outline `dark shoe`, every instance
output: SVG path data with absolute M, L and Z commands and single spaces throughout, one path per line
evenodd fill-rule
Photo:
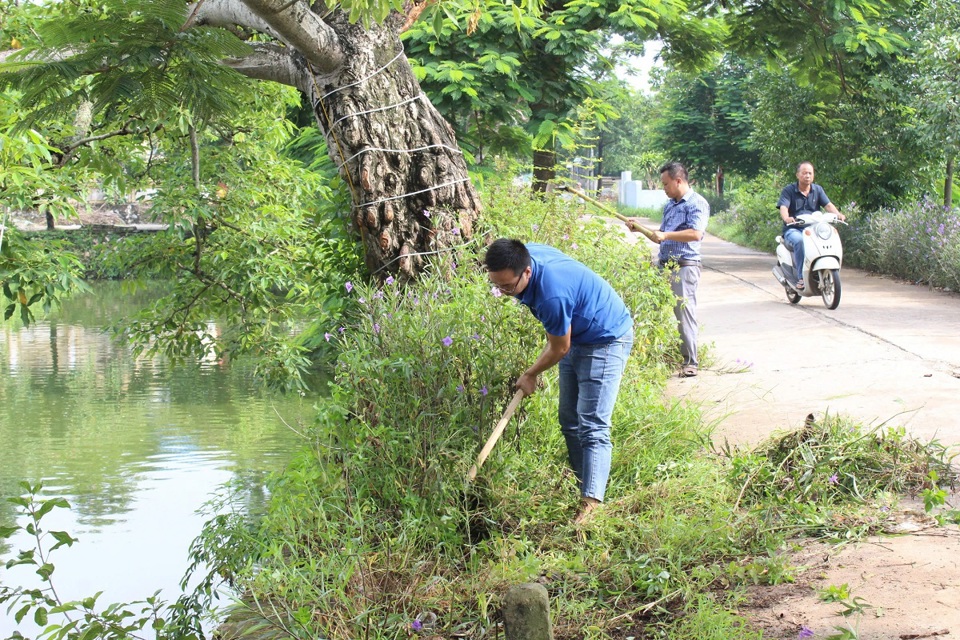
M 690 365 L 685 365 L 680 372 L 679 377 L 683 378 L 688 377 L 696 377 L 698 374 L 698 370 L 696 366 Z
M 803 279 L 799 279 L 796 284 L 796 289 L 799 291 L 804 289 L 805 288 L 805 284 Z

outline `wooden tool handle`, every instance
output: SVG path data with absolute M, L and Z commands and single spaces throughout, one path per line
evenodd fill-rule
M 507 424 L 519 405 L 524 396 L 523 389 L 518 389 L 506 409 L 503 415 L 478 455 L 476 461 L 467 474 L 467 482 L 474 481 L 478 471 L 502 434 Z
M 639 232 L 652 241 L 657 242 L 654 231 L 644 226 L 639 224 L 616 211 L 607 207 L 598 201 L 588 196 L 581 191 L 567 186 L 559 187 L 576 195 L 582 199 L 592 204 L 616 217 L 627 224 L 629 229 Z

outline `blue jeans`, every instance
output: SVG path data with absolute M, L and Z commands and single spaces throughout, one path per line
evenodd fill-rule
M 802 230 L 795 228 L 789 228 L 784 232 L 783 237 L 787 247 L 792 250 L 794 266 L 796 271 L 796 277 L 798 281 L 803 278 L 803 265 L 805 256 Z
M 570 350 L 559 363 L 559 406 L 558 415 L 562 433 L 565 439 L 570 463 L 580 484 L 581 495 L 603 501 L 611 466 L 612 446 L 610 437 L 611 419 L 621 380 L 634 339 L 633 327 L 619 339 L 607 343 L 591 345 L 571 345 Z

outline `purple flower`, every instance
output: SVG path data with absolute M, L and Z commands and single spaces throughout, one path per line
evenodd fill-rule
M 494 286 L 494 287 L 491 288 L 491 292 L 494 297 L 501 297 L 502 293 L 499 288 L 498 288 Z
M 324 337 L 327 342 L 329 342 L 332 336 L 332 334 L 328 333 L 324 333 Z
M 426 209 L 423 210 L 423 214 L 426 218 L 430 218 L 431 217 L 431 213 Z
M 388 285 L 392 285 L 395 281 L 396 280 L 392 277 L 394 276 L 388 276 L 385 281 L 386 284 Z
M 423 630 L 423 625 L 422 623 L 418 618 L 411 623 L 411 629 L 415 632 L 419 632 Z
M 464 386 L 463 384 L 459 384 L 456 389 L 459 393 L 463 393 L 464 391 Z
M 480 390 L 481 395 L 485 396 L 488 394 L 488 390 L 486 386 L 484 385 Z
M 569 235 L 567 234 L 563 234 L 562 239 L 567 240 L 569 239 Z
M 476 333 L 471 336 L 471 339 L 478 341 L 481 339 L 480 335 L 477 333 Z
M 572 243 L 571 246 L 571 248 L 575 250 L 578 249 L 578 244 L 576 243 Z
M 382 291 L 378 291 L 374 294 L 373 298 L 378 300 L 383 298 L 384 295 Z
M 531 229 L 535 231 L 539 229 L 539 225 L 537 224 L 533 224 Z
M 451 346 L 453 342 L 453 338 L 451 336 L 447 336 L 442 339 L 442 343 L 447 347 Z
M 365 304 L 366 302 L 365 298 L 361 297 L 359 299 L 359 303 L 361 304 Z
M 339 326 L 338 332 L 342 334 L 346 331 L 345 327 L 341 326 L 340 328 Z
M 831 484 L 838 484 L 838 475 L 835 473 L 829 477 L 828 480 Z
M 815 634 L 810 628 L 805 625 L 804 624 L 798 634 L 798 638 L 801 639 L 812 638 Z
M 381 326 L 377 323 L 373 323 L 373 330 L 375 334 L 379 334 L 381 330 Z
M 348 281 L 345 284 L 345 288 L 348 293 L 352 291 L 353 287 L 353 286 L 352 282 Z
M 455 235 L 459 235 L 460 233 L 460 229 L 456 227 L 454 227 L 451 231 L 452 234 Z

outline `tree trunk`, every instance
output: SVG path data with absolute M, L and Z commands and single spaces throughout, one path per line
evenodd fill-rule
M 535 193 L 542 193 L 546 191 L 548 185 L 556 176 L 555 166 L 556 162 L 556 152 L 547 150 L 534 150 L 533 157 L 533 179 L 532 188 Z
M 330 155 L 352 192 L 352 219 L 362 238 L 367 268 L 381 277 L 394 273 L 412 277 L 419 272 L 429 254 L 452 248 L 471 238 L 481 208 L 451 126 L 437 112 L 419 86 L 390 22 L 365 29 L 359 24 L 350 24 L 343 13 L 338 10 L 324 20 L 337 34 L 345 54 L 343 64 L 331 73 L 317 73 L 307 63 L 307 88 L 318 123 L 326 138 Z
M 276 81 L 298 87 L 310 100 L 318 123 L 326 138 L 329 152 L 352 194 L 351 219 L 363 241 L 365 262 L 370 272 L 382 278 L 391 273 L 412 277 L 420 272 L 429 255 L 444 252 L 470 239 L 481 208 L 452 128 L 438 113 L 417 83 L 398 36 L 407 21 L 417 18 L 424 4 L 406 3 L 408 14 L 394 11 L 381 23 L 351 24 L 345 12 L 295 0 L 206 0 L 192 6 L 191 17 L 198 23 L 231 28 L 235 25 L 267 35 L 266 42 L 250 42 L 253 54 L 226 62 L 241 73 L 257 79 Z
M 945 180 L 944 181 L 944 208 L 948 209 L 952 208 L 952 202 L 953 198 L 952 194 L 953 186 L 953 178 L 955 161 L 955 157 L 952 156 L 947 159 Z

